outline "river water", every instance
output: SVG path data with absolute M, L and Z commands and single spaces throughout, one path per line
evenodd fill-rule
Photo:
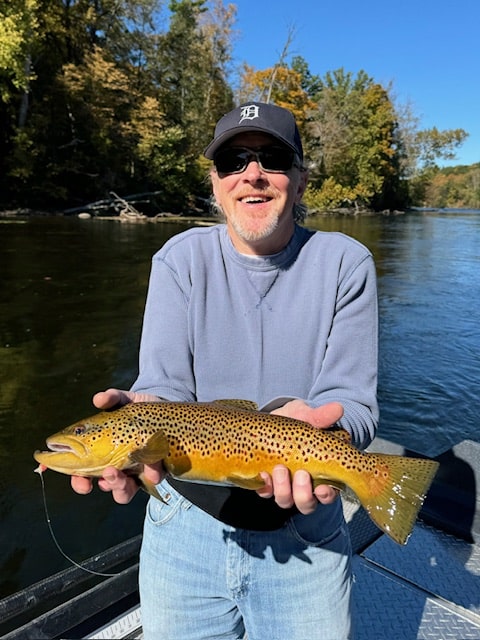
M 184 230 L 189 223 L 123 224 L 116 221 L 53 217 L 41 217 L 24 220 L 0 220 L 0 598 L 69 566 L 54 545 L 46 525 L 39 478 L 34 472 L 33 450 L 43 447 L 46 436 L 93 412 L 91 397 L 95 391 L 111 386 L 127 388 L 136 376 L 138 344 L 151 255 L 172 235 Z M 478 440 L 480 383 L 480 211 L 417 211 L 395 216 L 323 217 L 308 219 L 309 228 L 348 233 L 368 246 L 375 256 L 378 273 L 380 313 L 380 345 L 379 396 L 381 415 L 379 435 L 414 451 L 435 457 L 463 439 Z M 63 550 L 79 562 L 141 531 L 145 498 L 140 492 L 128 507 L 118 505 L 97 489 L 87 497 L 74 494 L 65 475 L 44 473 L 51 521 Z

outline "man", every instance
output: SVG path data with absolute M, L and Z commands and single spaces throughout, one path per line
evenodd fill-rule
M 208 401 L 220 398 L 254 399 L 262 410 L 301 419 L 323 429 L 337 422 L 349 432 L 355 445 L 365 447 L 374 436 L 378 417 L 376 398 L 377 352 L 376 276 L 372 257 L 366 248 L 342 234 L 309 231 L 295 223 L 307 181 L 301 139 L 292 113 L 274 105 L 253 102 L 234 109 L 219 121 L 205 155 L 213 161 L 211 176 L 214 197 L 226 223 L 176 235 L 154 256 L 141 340 L 139 377 L 130 391 L 110 390 L 96 395 L 93 402 L 100 408 L 142 400 Z M 326 485 L 313 489 L 309 473 L 300 470 L 291 478 L 287 469 L 279 465 L 258 492 L 183 482 L 166 477 L 160 464 L 145 469 L 147 477 L 158 485 L 164 502 L 151 498 L 147 511 L 140 563 L 140 589 L 145 639 L 184 640 L 241 639 L 246 632 L 249 640 L 341 640 L 353 637 L 350 610 L 350 542 L 336 490 Z M 137 490 L 131 478 L 109 467 L 98 484 L 119 502 L 128 502 Z M 88 493 L 92 483 L 83 477 L 71 480 L 77 492 Z

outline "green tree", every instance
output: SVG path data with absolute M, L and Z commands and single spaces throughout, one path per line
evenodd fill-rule
M 158 0 L 103 0 L 100 4 L 95 0 L 37 0 L 38 31 L 41 35 L 34 43 L 36 47 L 31 55 L 36 75 L 35 80 L 28 85 L 29 105 L 22 122 L 14 123 L 10 120 L 5 130 L 10 144 L 9 153 L 5 154 L 3 177 L 7 194 L 19 204 L 34 200 L 36 205 L 61 203 L 67 199 L 102 195 L 103 188 L 117 186 L 119 177 L 127 179 L 131 168 L 118 140 L 128 127 L 124 127 L 128 112 L 124 105 L 129 101 L 118 97 L 128 83 L 127 93 L 135 97 L 141 63 L 135 56 L 140 48 L 150 45 L 151 35 L 145 28 L 152 9 L 159 6 Z M 102 91 L 88 104 L 89 86 L 101 87 L 101 65 L 109 67 L 103 79 L 108 86 L 108 72 L 112 73 L 109 91 Z M 110 136 L 102 129 L 106 124 L 105 93 L 108 93 L 118 126 L 109 128 Z M 17 111 L 24 97 L 19 92 L 11 97 Z M 119 161 L 124 156 L 127 169 L 122 176 L 118 169 Z M 118 93 L 112 83 L 121 76 Z M 97 108 L 103 99 L 105 110 Z M 112 142 L 109 148 L 106 143 L 110 138 Z
M 166 207 L 175 202 L 179 208 L 191 194 L 206 195 L 205 173 L 207 165 L 201 156 L 218 117 L 233 107 L 232 52 L 236 7 L 221 0 L 170 0 L 167 11 L 163 0 L 2 0 L 0 6 L 0 190 L 10 205 L 65 206 L 103 197 L 109 191 L 163 190 Z M 299 56 L 287 59 L 293 36 L 291 29 L 279 59 L 271 68 L 259 71 L 245 65 L 236 98 L 272 101 L 293 110 L 301 130 L 312 179 L 307 197 L 312 206 L 369 206 L 377 209 L 401 205 L 414 198 L 423 199 L 438 170 L 435 161 L 451 157 L 467 135 L 463 130 L 419 130 L 418 119 L 392 103 L 390 87 L 385 88 L 362 71 L 355 76 L 340 69 L 320 77 L 311 73 L 306 61 Z M 461 201 L 470 188 L 469 202 L 476 197 L 478 185 L 441 186 L 444 199 Z
M 167 149 L 162 138 L 168 130 L 168 156 L 176 153 L 177 159 L 173 175 L 163 175 L 162 182 L 171 184 L 175 182 L 177 195 L 189 193 L 207 194 L 204 178 L 206 167 L 200 158 L 202 150 L 208 143 L 215 123 L 219 116 L 232 107 L 232 92 L 227 81 L 228 67 L 231 57 L 231 29 L 235 16 L 233 4 L 226 7 L 219 1 L 215 2 L 211 12 L 207 11 L 205 0 L 172 0 L 169 5 L 170 19 L 168 30 L 159 36 L 156 54 L 150 61 L 150 71 L 154 90 L 152 94 L 158 101 L 165 131 L 152 121 L 152 130 L 148 137 L 150 141 L 150 151 L 161 155 Z M 160 157 L 149 165 L 158 168 L 167 160 Z M 155 180 L 161 175 L 156 170 Z
M 426 130 L 415 130 L 409 136 L 409 145 L 405 146 L 406 152 L 406 165 L 408 169 L 406 176 L 409 192 L 410 201 L 416 205 L 422 205 L 429 197 L 429 189 L 439 170 L 436 160 L 454 160 L 456 150 L 464 141 L 468 135 L 463 129 L 445 130 L 441 131 L 434 127 Z M 451 194 L 443 196 L 442 202 L 451 202 L 460 198 Z M 451 206 L 453 205 L 438 204 L 434 206 Z M 435 198 L 436 203 L 440 201 Z
M 26 151 L 32 153 L 29 137 L 22 130 L 25 124 L 29 106 L 30 87 L 37 75 L 32 63 L 32 59 L 41 39 L 39 24 L 39 0 L 10 0 L 8 3 L 4 0 L 0 6 L 0 190 L 5 190 L 9 165 L 8 160 L 16 150 L 15 138 L 17 137 L 17 144 Z
M 425 183 L 424 188 L 416 204 L 432 207 L 475 208 L 480 208 L 480 162 L 472 165 L 468 166 L 445 167 L 441 169 L 435 167 L 430 171 L 428 183 Z
M 381 208 L 390 207 L 394 200 L 399 174 L 397 155 L 398 151 L 395 111 L 387 91 L 361 70 L 356 77 L 342 69 L 327 73 L 324 79 L 317 83 L 316 107 L 310 118 L 311 138 L 315 144 L 309 148 L 312 162 L 312 178 L 311 193 L 306 197 L 317 202 L 320 208 L 325 201 L 331 206 L 359 206 Z
M 16 91 L 27 92 L 31 81 L 35 77 L 31 62 L 32 44 L 39 38 L 38 21 L 38 0 L 11 0 L 8 4 L 4 1 L 0 7 L 0 97 L 3 102 L 8 102 Z
M 232 94 L 227 81 L 226 73 L 231 55 L 229 38 L 230 28 L 235 16 L 234 6 L 224 8 L 220 2 L 215 4 L 215 14 L 207 14 L 206 0 L 171 0 L 170 5 L 171 17 L 168 31 L 161 36 L 158 49 L 158 58 L 155 62 L 158 72 L 156 81 L 159 88 L 159 99 L 168 120 L 184 129 L 186 134 L 184 152 L 196 156 L 208 142 L 214 122 L 219 114 L 230 108 L 232 101 Z
M 244 64 L 241 80 L 240 101 L 244 102 L 251 100 L 262 101 L 262 97 L 268 94 L 271 102 L 292 111 L 302 132 L 305 130 L 305 124 L 307 120 L 309 109 L 313 108 L 314 104 L 309 98 L 301 83 L 302 79 L 300 73 L 288 67 L 280 66 L 271 67 L 261 71 L 257 71 L 252 67 Z M 271 82 L 274 75 L 274 83 Z
M 414 141 L 414 152 L 417 158 L 417 167 L 421 169 L 436 166 L 436 161 L 440 159 L 451 160 L 455 158 L 456 149 L 463 143 L 469 134 L 462 129 L 445 130 L 441 131 L 434 127 L 430 129 L 417 131 Z
M 178 186 L 183 183 L 187 168 L 186 157 L 178 153 L 178 149 L 183 145 L 185 134 L 181 126 L 168 123 L 157 99 L 152 97 L 146 97 L 132 115 L 132 126 L 135 130 L 136 144 L 135 153 L 137 158 L 148 170 L 149 175 L 153 182 L 157 182 L 163 193 L 163 202 L 177 205 L 179 198 Z

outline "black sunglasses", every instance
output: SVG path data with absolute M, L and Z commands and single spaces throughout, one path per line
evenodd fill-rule
M 251 161 L 255 160 L 263 171 L 271 173 L 285 173 L 295 166 L 299 166 L 295 161 L 295 155 L 294 151 L 284 147 L 268 145 L 270 146 L 261 147 L 256 150 L 244 147 L 226 147 L 218 151 L 214 157 L 214 164 L 218 173 L 231 174 L 243 173 Z

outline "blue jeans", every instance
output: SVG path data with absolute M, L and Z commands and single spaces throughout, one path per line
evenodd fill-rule
M 167 504 L 152 497 L 148 503 L 140 561 L 140 588 L 142 619 L 145 640 L 241 640 L 246 634 L 249 640 L 344 640 L 352 638 L 350 614 L 351 578 L 351 546 L 339 499 L 334 505 L 320 506 L 311 516 L 295 515 L 281 528 L 274 531 L 260 532 L 234 528 L 224 524 L 196 507 L 165 482 L 158 486 Z

